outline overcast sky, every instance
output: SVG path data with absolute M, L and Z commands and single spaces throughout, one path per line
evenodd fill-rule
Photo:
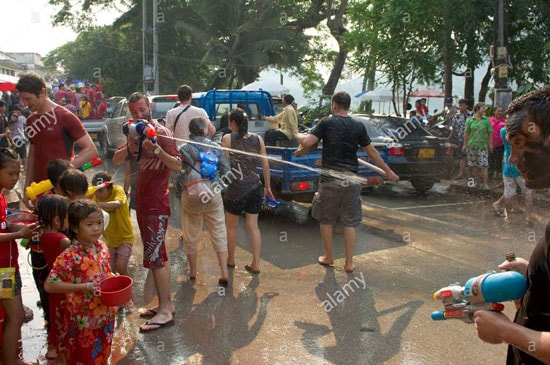
M 2 0 L 2 37 L 0 37 L 0 51 L 7 52 L 28 52 L 37 53 L 42 56 L 46 56 L 48 52 L 68 42 L 76 39 L 76 35 L 70 28 L 64 27 L 54 27 L 51 25 L 53 13 L 54 15 L 57 8 L 48 4 L 48 0 Z M 112 23 L 119 13 L 115 12 L 107 13 L 102 11 L 96 18 L 101 20 L 103 24 Z M 3 10 L 7 8 L 7 13 Z

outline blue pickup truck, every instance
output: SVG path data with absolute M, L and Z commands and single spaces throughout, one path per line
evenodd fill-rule
M 266 148 L 269 159 L 272 191 L 278 199 L 299 201 L 308 203 L 312 201 L 314 193 L 316 192 L 321 170 L 321 157 L 322 151 L 321 147 L 305 155 L 298 157 L 293 154 L 297 147 L 276 146 Z M 236 107 L 245 108 L 249 117 L 249 131 L 264 136 L 266 130 L 270 129 L 270 124 L 262 117 L 274 115 L 275 106 L 271 93 L 264 91 L 226 90 L 213 90 L 206 92 L 193 94 L 193 104 L 206 110 L 210 119 L 219 131 L 221 117 L 228 111 Z M 365 187 L 382 184 L 383 180 L 381 176 L 360 165 L 359 170 L 359 175 L 365 178 L 363 182 Z M 389 154 L 385 143 L 374 143 L 375 146 L 383 159 L 387 162 Z M 365 152 L 359 148 L 358 157 L 366 161 L 370 160 Z M 295 141 L 291 145 L 298 146 Z M 218 141 L 222 136 L 218 136 Z M 261 166 L 259 172 L 261 176 Z
M 260 90 L 256 91 L 252 90 L 218 90 L 214 89 L 206 92 L 193 93 L 192 104 L 205 109 L 210 119 L 218 130 L 228 126 L 220 125 L 222 116 L 233 109 L 238 107 L 246 110 L 249 121 L 249 132 L 264 135 L 265 131 L 269 129 L 269 123 L 262 117 L 274 115 L 274 101 L 270 93 L 265 91 Z

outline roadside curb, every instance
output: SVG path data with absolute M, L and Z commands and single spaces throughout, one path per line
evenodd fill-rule
M 479 188 L 473 188 L 468 186 L 464 183 L 459 183 L 455 181 L 447 181 L 449 184 L 448 192 L 463 193 L 469 195 L 474 195 L 486 197 L 495 199 L 495 200 L 499 199 L 503 192 L 502 188 L 495 189 L 495 188 L 488 191 L 483 190 Z M 541 208 L 550 208 L 550 192 L 546 189 L 542 189 L 540 190 L 535 190 L 533 201 L 533 206 Z M 524 194 L 520 194 L 520 198 L 521 200 Z

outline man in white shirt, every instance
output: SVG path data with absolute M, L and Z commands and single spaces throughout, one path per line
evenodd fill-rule
M 173 134 L 176 139 L 176 144 L 179 146 L 187 142 L 189 138 L 189 124 L 191 120 L 198 117 L 204 119 L 207 127 L 206 131 L 206 135 L 214 135 L 216 131 L 215 127 L 210 121 L 208 115 L 204 109 L 191 105 L 193 89 L 190 86 L 183 84 L 178 89 L 177 93 L 180 104 L 179 106 L 168 111 L 166 115 L 166 126 Z

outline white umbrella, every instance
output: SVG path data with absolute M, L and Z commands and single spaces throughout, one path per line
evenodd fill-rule
M 375 90 L 365 91 L 355 95 L 355 97 L 360 99 L 361 101 L 365 101 L 369 100 L 373 102 L 378 102 L 378 112 L 383 114 L 383 112 L 380 106 L 380 102 L 385 103 L 389 102 L 393 100 L 392 91 L 385 89 L 379 89 Z M 389 114 L 389 107 L 388 112 Z
M 393 98 L 392 93 L 390 90 L 384 89 L 377 89 L 379 90 L 364 91 L 354 96 L 357 98 L 360 98 L 361 101 L 372 100 L 370 101 L 377 102 L 384 102 L 391 101 Z
M 260 80 L 262 81 L 257 81 L 246 85 L 242 87 L 242 90 L 261 90 L 270 92 L 271 94 L 280 95 L 289 93 L 289 89 L 275 80 Z

